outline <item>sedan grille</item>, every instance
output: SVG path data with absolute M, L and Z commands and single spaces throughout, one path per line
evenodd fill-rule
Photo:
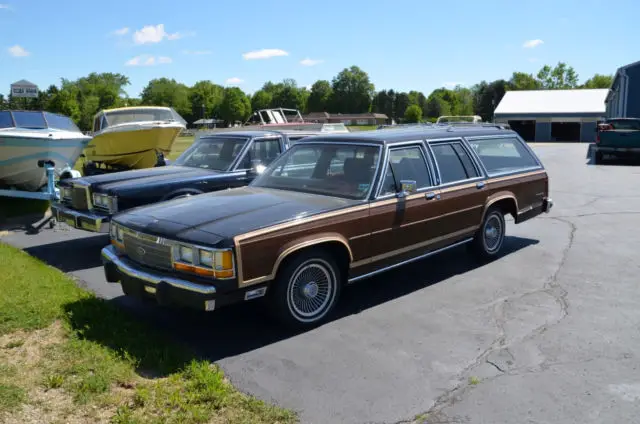
M 140 264 L 159 269 L 168 270 L 172 270 L 172 250 L 171 246 L 163 244 L 160 238 L 128 230 L 124 230 L 124 240 L 125 254 L 132 260 Z
M 87 210 L 90 208 L 89 199 L 89 187 L 83 186 L 74 186 L 72 187 L 64 187 L 62 191 L 62 203 L 71 207 L 77 210 Z

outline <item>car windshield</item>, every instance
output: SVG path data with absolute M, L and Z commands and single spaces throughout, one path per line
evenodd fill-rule
M 176 121 L 185 124 L 184 119 L 171 108 L 132 108 L 130 109 L 126 109 L 110 111 L 105 112 L 105 114 L 107 125 L 103 124 L 102 128 L 109 126 L 135 122 L 156 121 Z
M 203 137 L 198 140 L 174 161 L 176 165 L 221 171 L 228 171 L 231 166 L 249 140 L 249 137 L 242 137 L 217 136 L 213 137 Z
M 354 145 L 340 145 L 332 143 L 315 143 L 311 144 L 301 143 L 293 146 L 286 152 L 272 163 L 251 185 L 255 187 L 261 187 L 303 192 L 359 200 L 365 199 L 369 194 L 379 160 L 380 147 L 352 144 Z

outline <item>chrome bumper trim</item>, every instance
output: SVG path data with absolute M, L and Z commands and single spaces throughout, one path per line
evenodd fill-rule
M 544 211 L 545 213 L 549 213 L 553 206 L 553 201 L 551 198 L 547 198 L 549 199 L 546 199 L 546 206 Z
M 131 261 L 123 257 L 117 255 L 115 248 L 112 246 L 108 246 L 102 249 L 101 254 L 103 262 L 113 264 L 118 270 L 121 273 L 136 279 L 142 280 L 153 285 L 157 285 L 162 282 L 170 285 L 176 288 L 196 293 L 210 295 L 216 293 L 216 287 L 209 285 L 199 284 L 173 277 L 166 274 L 144 271 L 137 269 L 135 264 Z
M 54 216 L 58 222 L 64 222 L 78 229 L 89 231 L 104 233 L 109 233 L 109 227 L 110 215 L 101 215 L 88 212 L 83 212 L 72 209 L 60 203 L 56 202 L 51 205 L 51 209 Z M 86 227 L 81 225 L 82 220 L 91 222 Z M 73 225 L 65 219 L 65 216 L 73 218 Z M 89 225 L 92 228 L 88 228 Z

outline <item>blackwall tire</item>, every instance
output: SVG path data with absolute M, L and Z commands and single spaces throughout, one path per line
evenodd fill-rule
M 342 272 L 333 256 L 322 250 L 312 250 L 298 255 L 291 260 L 279 271 L 271 293 L 270 308 L 273 316 L 284 325 L 290 328 L 301 329 L 312 328 L 326 321 L 334 310 L 340 296 L 342 285 Z
M 503 212 L 500 208 L 492 207 L 486 213 L 481 226 L 477 232 L 470 246 L 473 253 L 481 260 L 491 260 L 500 255 L 506 232 L 506 223 Z

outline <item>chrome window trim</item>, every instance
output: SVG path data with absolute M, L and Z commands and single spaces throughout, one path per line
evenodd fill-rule
M 281 151 L 278 157 L 284 153 L 287 149 L 283 147 L 283 137 L 280 135 L 269 135 L 267 136 L 261 136 L 249 137 L 249 138 L 236 159 L 232 163 L 231 165 L 225 172 L 246 171 L 249 168 L 239 168 L 239 166 L 242 162 L 249 151 L 254 142 L 259 141 L 275 139 L 279 138 Z
M 533 157 L 534 161 L 538 164 L 538 167 L 544 169 L 544 166 L 538 157 L 528 144 L 528 143 L 521 138 L 517 133 L 512 133 L 510 134 L 489 135 L 475 136 L 469 136 L 464 138 L 469 142 L 475 140 L 498 139 L 504 138 L 507 139 L 516 139 L 529 153 Z
M 382 195 L 380 193 L 385 176 L 389 166 L 389 162 L 388 158 L 392 150 L 400 149 L 413 146 L 418 147 L 422 154 L 423 161 L 427 169 L 432 185 L 423 187 L 416 188 L 416 193 L 419 193 L 423 191 L 427 191 L 436 187 L 436 181 L 433 177 L 428 160 L 428 155 L 426 151 L 424 141 L 422 140 L 414 140 L 412 141 L 407 141 L 400 143 L 394 143 L 387 146 L 385 150 L 387 160 L 385 162 L 380 177 L 374 200 L 380 200 L 396 196 L 398 193 Z

